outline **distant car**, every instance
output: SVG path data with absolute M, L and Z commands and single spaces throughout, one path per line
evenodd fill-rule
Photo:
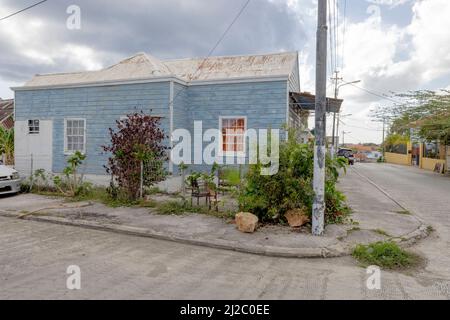
M 354 155 L 352 150 L 350 149 L 339 149 L 338 153 L 337 151 L 337 156 L 340 157 L 346 158 L 348 161 L 350 165 L 354 165 L 355 161 Z
M 6 166 L 2 165 L 0 165 L 0 195 L 7 194 L 12 194 L 17 193 L 20 191 L 20 187 L 21 181 L 19 173 L 15 170 Z

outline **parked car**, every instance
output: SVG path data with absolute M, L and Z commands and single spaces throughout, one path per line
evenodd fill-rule
M 15 170 L 9 167 L 2 165 L 0 165 L 0 195 L 7 194 L 11 194 L 18 193 L 20 190 L 21 179 L 19 173 Z
M 355 161 L 354 154 L 352 150 L 350 149 L 341 148 L 340 150 L 339 148 L 337 155 L 338 157 L 342 157 L 347 159 L 350 165 L 354 165 Z

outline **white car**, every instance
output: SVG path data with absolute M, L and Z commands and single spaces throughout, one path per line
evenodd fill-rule
M 19 173 L 15 170 L 6 166 L 2 165 L 0 165 L 0 195 L 18 193 L 20 190 L 21 179 L 20 178 Z

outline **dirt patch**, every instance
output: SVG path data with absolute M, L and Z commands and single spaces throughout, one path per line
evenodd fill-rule
M 55 216 L 72 220 L 80 220 L 91 221 L 101 223 L 122 224 L 121 220 L 116 216 L 98 213 L 92 212 L 69 212 L 65 213 L 52 213 L 47 215 Z

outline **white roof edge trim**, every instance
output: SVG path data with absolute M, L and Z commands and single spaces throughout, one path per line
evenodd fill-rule
M 151 78 L 133 79 L 113 80 L 105 81 L 85 82 L 79 83 L 63 84 L 59 85 L 57 84 L 53 85 L 41 86 L 28 86 L 14 87 L 10 87 L 11 90 L 16 91 L 44 90 L 45 89 L 71 88 L 95 87 L 102 86 L 133 84 L 147 83 L 162 82 L 168 82 L 173 81 L 187 86 L 186 82 L 176 77 L 153 77 Z
M 172 81 L 187 86 L 230 83 L 238 83 L 259 82 L 282 81 L 289 79 L 289 75 L 271 76 L 247 77 L 220 79 L 208 80 L 196 80 L 189 82 L 187 82 L 176 77 L 147 78 L 128 80 L 121 80 L 103 81 L 87 83 L 78 83 L 62 85 L 34 86 L 10 87 L 11 90 L 16 91 L 29 91 L 36 90 L 55 89 L 72 88 L 95 87 L 114 85 L 138 84 L 143 83 L 166 82 Z

